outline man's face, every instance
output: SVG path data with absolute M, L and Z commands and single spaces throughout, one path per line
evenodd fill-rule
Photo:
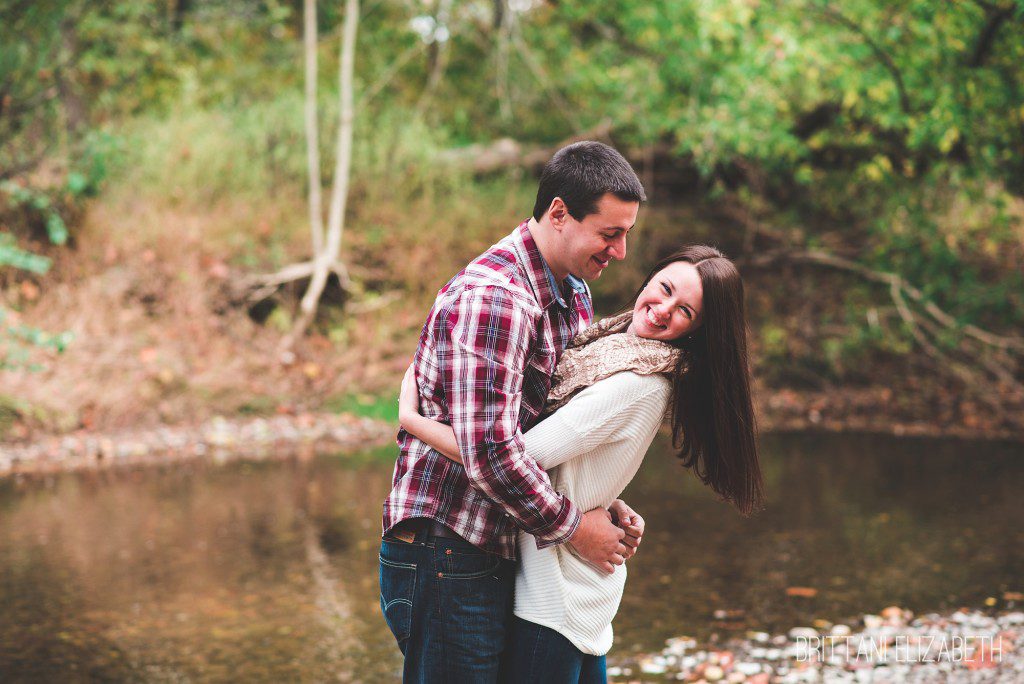
M 639 208 L 639 202 L 622 200 L 608 192 L 598 200 L 596 213 L 589 214 L 580 221 L 575 220 L 562 205 L 560 214 L 553 206 L 552 219 L 560 227 L 561 243 L 561 265 L 566 272 L 588 280 L 598 278 L 612 259 L 624 259 L 626 254 L 626 236 L 635 223 Z

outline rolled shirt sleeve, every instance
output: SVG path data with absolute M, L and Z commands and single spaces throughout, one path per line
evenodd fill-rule
M 573 503 L 553 488 L 546 473 L 525 451 L 519 416 L 526 362 L 536 333 L 536 307 L 499 286 L 481 286 L 468 289 L 460 296 L 451 330 L 452 360 L 442 378 L 449 405 L 449 415 L 470 484 L 501 507 L 525 531 L 535 536 L 540 547 L 563 543 L 573 535 L 582 515 Z

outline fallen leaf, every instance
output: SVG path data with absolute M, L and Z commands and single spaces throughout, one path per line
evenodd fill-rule
M 230 274 L 228 266 L 222 261 L 213 261 L 208 268 L 208 273 L 213 278 L 221 280 L 227 279 Z
M 38 286 L 30 281 L 22 281 L 20 284 L 20 290 L 23 297 L 29 301 L 33 301 L 37 299 L 40 291 Z

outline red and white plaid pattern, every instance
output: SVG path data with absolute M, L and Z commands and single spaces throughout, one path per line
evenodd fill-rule
M 550 388 L 550 380 L 560 356 L 573 336 L 592 323 L 593 314 L 589 291 L 583 283 L 559 293 L 525 221 L 515 231 L 474 260 L 439 292 L 423 329 L 414 361 L 423 416 L 453 425 L 465 467 L 451 461 L 402 429 L 398 434 L 399 455 L 394 469 L 393 488 L 384 505 L 383 526 L 385 533 L 404 518 L 427 517 L 445 524 L 474 545 L 507 558 L 515 558 L 517 528 L 535 535 L 541 548 L 566 541 L 576 529 L 581 513 L 574 504 L 552 488 L 548 476 L 524 450 L 522 433 L 537 422 Z

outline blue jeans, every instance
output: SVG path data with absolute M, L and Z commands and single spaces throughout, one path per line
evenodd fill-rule
M 405 658 L 403 680 L 407 683 L 440 683 L 467 684 L 496 682 L 511 616 L 514 585 L 514 563 L 480 549 L 461 539 L 430 537 L 420 534 L 410 543 L 384 537 L 380 553 L 381 610 Z
M 513 616 L 509 631 L 509 640 L 502 668 L 502 681 L 512 684 L 607 684 L 606 657 L 582 653 L 566 638 L 552 629 Z

